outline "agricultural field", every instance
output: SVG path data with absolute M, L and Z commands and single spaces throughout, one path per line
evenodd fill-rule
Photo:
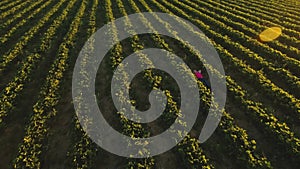
M 191 169 L 300 169 L 300 163 L 300 0 L 294 0 L 33 0 L 0 0 L 0 160 L 0 169 L 39 169 L 122 169 L 126 168 Z M 190 73 L 184 76 L 194 78 L 193 70 L 203 70 L 204 78 L 209 81 L 208 70 L 212 71 L 216 77 L 223 77 L 215 68 L 200 61 L 201 56 L 185 43 L 159 33 L 156 26 L 144 17 L 144 12 L 152 12 L 153 18 L 163 25 L 165 30 L 177 37 L 177 32 L 173 30 L 168 21 L 161 18 L 155 12 L 167 13 L 185 19 L 197 27 L 207 36 L 218 53 L 224 67 L 227 91 L 225 108 L 220 122 L 216 130 L 206 142 L 200 143 L 198 138 L 210 108 L 219 106 L 212 101 L 213 95 L 210 89 L 198 80 L 200 106 L 196 122 L 183 140 L 170 150 L 158 155 L 146 158 L 126 158 L 107 151 L 93 142 L 83 129 L 76 114 L 72 94 L 72 78 L 76 60 L 83 48 L 88 52 L 96 51 L 93 39 L 89 39 L 98 29 L 111 22 L 112 27 L 106 34 L 112 38 L 103 39 L 103 44 L 114 44 L 105 57 L 98 70 L 95 85 L 96 98 L 104 117 L 115 130 L 130 137 L 141 138 L 158 135 L 174 123 L 185 124 L 174 119 L 180 114 L 181 95 L 177 84 L 170 74 L 157 69 L 147 69 L 141 72 L 130 82 L 126 72 L 122 72 L 122 85 L 130 87 L 130 100 L 124 100 L 125 96 L 119 93 L 120 102 L 130 101 L 139 111 L 151 108 L 148 96 L 153 89 L 161 89 L 167 97 L 167 106 L 161 116 L 151 123 L 140 123 L 129 120 L 114 105 L 111 94 L 111 82 L 114 72 L 126 57 L 137 51 L 149 48 L 157 48 L 169 51 L 181 57 L 190 69 Z M 135 35 L 117 42 L 122 31 L 136 32 L 136 25 L 127 15 L 139 13 L 139 20 L 150 30 L 157 33 Z M 270 27 L 278 27 L 281 31 L 276 39 L 264 41 L 258 36 Z M 183 31 L 193 34 L 197 38 L 203 38 L 186 24 L 177 20 L 181 25 Z M 146 54 L 142 54 L 136 64 L 141 65 L 152 65 Z M 125 27 L 119 28 L 112 21 L 125 16 Z M 179 67 L 173 61 L 169 66 Z

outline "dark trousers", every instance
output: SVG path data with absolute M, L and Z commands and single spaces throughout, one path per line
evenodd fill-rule
M 207 81 L 203 78 L 199 78 L 199 79 L 209 90 L 211 88 Z

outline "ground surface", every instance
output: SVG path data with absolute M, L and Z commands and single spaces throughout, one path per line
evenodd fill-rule
M 157 168 L 162 169 L 203 168 L 231 169 L 246 168 L 256 168 L 295 169 L 300 168 L 300 55 L 300 2 L 296 0 L 222 0 L 148 0 L 59 0 L 2 0 L 0 4 L 0 150 L 0 169 L 15 168 L 40 168 L 44 169 L 93 168 L 113 169 L 118 168 Z M 210 106 L 210 91 L 199 83 L 199 91 L 201 95 L 201 106 L 197 120 L 193 128 L 181 143 L 168 152 L 146 159 L 130 159 L 111 154 L 95 144 L 85 135 L 77 120 L 72 99 L 72 73 L 79 52 L 90 35 L 105 24 L 120 17 L 139 12 L 163 12 L 177 15 L 193 23 L 209 38 L 219 54 L 227 76 L 227 98 L 224 115 L 218 129 L 206 143 L 200 144 L 197 140 Z M 139 125 L 121 118 L 113 104 L 110 94 L 110 81 L 114 70 L 123 58 L 138 50 L 152 47 L 166 49 L 180 56 L 191 69 L 203 69 L 206 80 L 209 80 L 206 69 L 196 54 L 191 52 L 190 48 L 180 42 L 168 37 L 151 34 L 131 37 L 115 45 L 99 68 L 95 85 L 98 102 L 104 105 L 100 108 L 108 122 L 118 131 L 130 136 L 158 135 L 165 130 L 173 123 L 180 106 L 180 98 L 179 89 L 171 75 L 155 70 L 141 72 L 131 83 L 124 81 L 131 86 L 131 99 L 136 101 L 135 106 L 140 110 L 146 110 L 150 107 L 148 96 L 153 86 L 169 91 L 173 98 L 169 100 L 167 109 L 161 117 L 152 123 Z M 274 26 L 282 28 L 282 34 L 275 40 L 268 42 L 261 42 L 258 35 L 266 29 Z M 126 28 L 112 29 L 109 33 L 113 38 L 103 40 L 103 43 L 111 43 L 121 29 L 134 31 L 134 24 L 128 19 Z M 138 64 L 151 64 L 142 58 Z M 156 81 L 158 77 L 163 77 L 161 82 Z M 155 29 L 155 25 L 150 25 L 149 29 Z M 192 33 L 190 29 L 185 29 L 187 33 Z M 87 50 L 93 51 L 92 47 Z

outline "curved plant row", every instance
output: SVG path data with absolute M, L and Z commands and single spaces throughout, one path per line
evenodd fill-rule
M 239 15 L 234 14 L 226 9 L 225 10 L 215 6 L 219 5 L 220 6 L 219 4 L 211 4 L 196 0 L 196 4 L 191 1 L 185 1 L 186 4 L 188 4 L 194 8 L 199 9 L 200 9 L 204 6 L 216 12 L 216 14 L 221 14 L 222 17 L 217 17 L 224 22 L 228 21 L 227 23 L 233 27 L 250 36 L 251 37 L 256 37 L 258 36 L 260 32 L 259 30 L 263 30 L 267 28 L 268 27 L 263 27 L 260 25 L 256 23 L 251 21 L 247 18 L 244 18 Z M 276 49 L 288 55 L 289 56 L 299 60 L 300 59 L 299 55 L 299 51 L 297 43 L 297 38 L 293 37 L 294 38 L 288 37 L 284 34 L 278 39 L 285 43 L 282 43 L 279 41 L 272 41 L 268 43 L 269 47 L 275 49 Z M 231 18 L 229 19 L 223 19 L 226 17 Z M 201 4 L 201 6 L 198 5 Z M 226 5 L 221 5 L 224 6 Z
M 50 22 L 49 20 L 51 16 L 53 16 L 60 8 L 64 3 L 66 1 L 60 1 L 47 13 L 46 13 L 44 17 L 35 25 L 28 31 L 22 36 L 21 36 L 19 41 L 14 45 L 15 46 L 0 58 L 0 76 L 10 63 L 22 53 L 22 51 L 27 44 L 35 37 L 37 32 L 48 22 Z M 3 45 L 3 43 L 0 44 Z
M 295 16 L 297 20 L 298 19 L 300 18 L 298 14 L 299 11 L 300 13 L 299 7 L 298 9 L 299 5 L 299 2 L 298 5 L 288 5 L 288 1 L 284 1 L 287 3 L 283 4 L 279 4 L 278 2 L 271 1 L 267 1 L 261 2 L 262 1 L 258 2 L 254 3 L 254 4 L 258 3 L 257 4 L 263 7 L 269 7 L 275 10 L 273 11 L 276 12 L 278 11 L 281 12 L 286 15 L 289 16 Z M 252 0 L 251 0 L 248 2 L 256 2 Z M 297 2 L 296 0 L 295 2 Z
M 241 60 L 237 58 L 234 58 L 233 62 L 238 62 L 234 64 L 242 74 L 248 75 L 250 79 L 259 84 L 262 89 L 266 91 L 266 95 L 267 94 L 274 98 L 277 103 L 292 110 L 295 110 L 296 115 L 299 119 L 300 115 L 300 104 L 299 100 L 292 95 L 277 86 L 270 80 L 260 71 L 256 71 L 246 64 L 240 65 Z M 207 29 L 208 26 L 207 25 L 203 25 L 204 23 L 199 20 L 192 18 L 183 11 L 175 6 L 171 4 L 164 1 L 163 1 L 165 5 L 173 6 L 172 10 L 182 11 L 179 13 L 185 16 L 183 17 L 190 19 L 190 20 L 195 22 L 200 26 L 206 29 L 205 29 L 207 33 L 209 33 L 214 34 L 212 30 L 211 29 Z M 204 19 L 211 23 L 212 17 L 207 17 L 209 18 L 202 18 Z M 226 24 L 221 24 L 223 25 L 219 25 L 219 27 L 226 27 Z M 182 2 L 176 1 L 173 2 L 181 3 Z M 189 8 L 190 10 L 194 10 L 195 9 Z M 186 9 L 189 6 L 185 6 Z M 226 58 L 227 59 L 230 57 Z
M 92 167 L 94 163 L 94 161 L 93 160 L 97 153 L 98 149 L 93 142 L 85 133 L 82 128 L 78 119 L 77 116 L 74 117 L 75 121 L 75 125 L 74 127 L 77 135 L 75 145 L 72 145 L 72 152 L 69 152 L 68 155 L 72 154 L 71 155 L 73 168 L 80 169 L 87 169 Z M 90 14 L 87 34 L 89 38 L 94 32 L 96 32 L 96 12 L 98 5 L 99 1 L 97 0 L 93 0 Z M 87 42 L 87 48 L 83 49 L 86 50 L 84 53 L 92 52 L 94 49 L 94 40 L 92 39 Z M 88 121 L 88 119 L 85 120 Z
M 52 65 L 48 75 L 42 89 L 40 93 L 39 99 L 33 107 L 33 113 L 30 119 L 30 122 L 26 128 L 26 132 L 23 141 L 19 147 L 18 154 L 13 164 L 13 168 L 41 168 L 40 156 L 42 152 L 44 140 L 47 136 L 49 130 L 47 124 L 48 120 L 54 117 L 57 113 L 55 106 L 57 105 L 59 97 L 59 90 L 61 81 L 66 70 L 68 65 L 67 64 L 69 57 L 70 57 L 69 52 L 77 35 L 78 29 L 81 23 L 81 18 L 85 12 L 87 1 L 82 1 L 81 5 L 74 19 L 71 24 L 70 28 L 68 32 L 60 46 L 58 51 L 58 55 L 56 59 Z M 76 1 L 69 1 L 68 7 L 72 7 Z
M 252 64 L 253 60 L 258 66 L 263 68 L 266 69 L 267 74 L 269 74 L 274 77 L 279 76 L 281 77 L 279 78 L 285 79 L 288 84 L 291 88 L 291 90 L 295 90 L 300 89 L 300 82 L 298 77 L 294 75 L 289 71 L 285 69 L 280 65 L 276 65 L 272 62 L 269 62 L 265 59 L 257 54 L 258 53 L 253 52 L 240 44 L 231 40 L 231 38 L 226 35 L 224 36 L 218 36 L 224 38 L 220 39 L 224 45 L 222 46 L 225 46 L 234 52 L 236 52 L 241 54 L 238 55 L 245 59 L 249 60 Z M 238 48 L 240 51 L 238 52 Z M 216 33 L 216 34 L 220 35 L 217 33 Z
M 3 11 L 0 16 L 1 21 L 2 20 L 6 19 L 6 17 L 15 13 L 22 8 L 27 5 L 30 1 L 23 1 L 23 2 L 20 1 L 22 0 L 18 0 L 14 2 L 15 3 L 11 5 L 9 5 L 6 7 L 10 9 L 6 11 Z M 11 8 L 10 7 L 14 5 L 14 4 L 18 4 L 18 5 L 15 6 Z M 21 3 L 19 5 L 18 3 L 20 2 L 21 2 Z M 6 10 L 4 9 L 6 8 L 2 9 L 0 10 Z
M 30 11 L 32 9 L 30 8 L 35 6 L 35 5 L 40 3 L 44 1 L 39 0 L 41 1 L 37 1 L 37 3 L 33 3 L 31 7 L 30 5 L 29 9 L 27 9 L 26 9 L 21 12 L 27 12 L 27 10 L 29 11 L 32 13 L 28 16 L 29 17 L 23 19 L 7 31 L 4 35 L 0 37 L 0 40 L 2 44 L 6 43 L 7 41 L 11 39 L 12 35 L 20 28 L 32 18 L 36 15 L 42 12 L 43 12 L 44 8 L 45 8 L 54 1 L 48 1 L 44 3 L 41 7 L 33 11 Z M 9 20 L 5 23 L 4 22 L 3 26 L 7 26 L 10 23 L 14 21 L 17 17 Z M 19 15 L 14 15 L 17 16 Z
M 209 161 L 207 158 L 204 154 L 202 148 L 201 150 L 200 144 L 197 140 L 193 138 L 189 135 L 187 135 L 184 139 L 179 145 L 179 149 L 181 153 L 185 157 L 187 158 L 187 165 L 193 168 L 200 168 L 198 167 L 205 168 L 214 168 L 210 163 L 209 165 Z M 163 92 L 167 95 L 168 99 L 168 103 L 172 109 L 168 110 L 170 114 L 163 118 L 167 122 L 170 117 L 167 117 L 171 115 L 172 117 L 179 114 L 179 112 L 177 104 L 173 99 L 170 93 L 170 91 L 166 90 Z M 154 86 L 157 87 L 160 85 L 160 81 L 162 80 L 162 77 L 157 75 L 153 76 L 151 72 L 147 71 L 145 75 L 145 79 L 146 77 L 150 83 L 154 83 Z M 147 20 L 143 15 L 144 14 L 140 14 L 140 18 L 146 27 L 154 32 L 157 32 L 151 24 Z M 154 35 L 150 36 L 158 43 L 162 46 L 167 47 L 168 45 L 159 37 L 157 33 Z M 140 13 L 140 11 L 134 1 L 130 0 L 129 2 L 132 8 L 138 13 Z M 136 50 L 138 50 L 141 46 L 134 42 L 133 43 L 135 47 L 136 45 Z M 176 121 L 174 122 L 182 125 L 180 122 Z M 138 41 L 138 37 L 136 35 L 136 41 Z M 179 132 L 180 134 L 180 131 L 176 131 L 174 132 Z M 167 48 L 169 51 L 171 50 Z M 197 148 L 194 147 L 196 146 Z
M 275 19 L 263 13 L 257 12 L 259 11 L 254 11 L 252 10 L 237 4 L 230 2 L 225 1 L 221 1 L 221 2 L 217 4 L 222 4 L 233 13 L 237 13 L 237 15 L 240 15 L 250 19 L 255 22 L 260 23 L 263 25 L 269 24 L 267 25 L 272 26 L 282 26 L 283 28 L 283 32 L 285 32 L 290 36 L 297 40 L 298 34 L 299 36 L 299 31 L 293 30 L 296 29 L 297 25 L 288 23 L 282 22 L 278 20 L 273 20 Z
M 20 2 L 22 1 L 20 0 L 13 1 L 11 0 L 4 0 L 0 2 L 0 8 L 1 10 L 5 10 L 5 9 L 15 5 Z
M 273 129 L 275 125 L 276 127 L 274 128 L 278 128 L 280 129 L 276 129 L 275 134 L 276 132 L 279 136 L 278 137 L 281 141 L 286 143 L 289 142 L 288 144 L 291 145 L 290 148 L 294 153 L 298 153 L 299 151 L 299 139 L 297 138 L 292 138 L 294 137 L 294 133 L 290 131 L 289 127 L 284 123 L 278 121 L 272 114 L 268 115 L 266 113 L 262 113 L 260 112 L 265 112 L 265 108 L 258 107 L 261 106 L 261 103 L 254 102 L 248 99 L 244 98 L 246 92 L 241 89 L 230 77 L 227 77 L 227 81 L 231 82 L 232 83 L 227 83 L 230 90 L 234 92 L 234 94 L 238 99 L 239 100 L 243 101 L 243 105 L 246 105 L 251 111 L 256 110 L 256 114 L 259 115 L 258 118 L 267 119 L 265 122 L 267 128 L 271 129 L 270 131 L 274 133 L 272 130 Z M 214 42 L 213 42 L 215 46 L 216 46 L 218 50 L 224 57 L 229 58 L 226 60 L 236 60 L 231 54 L 219 45 L 218 45 Z M 240 61 L 239 64 L 234 63 L 229 65 L 243 65 L 244 63 Z M 256 107 L 257 109 L 253 109 L 253 105 L 260 105 Z M 166 9 L 162 11 L 169 12 L 171 12 Z M 187 30 L 191 30 L 193 28 L 187 28 Z M 271 120 L 273 122 L 270 122 L 270 118 Z M 162 9 L 164 8 L 161 5 Z M 241 91 L 243 91 L 242 93 L 241 95 Z M 282 131 L 282 133 L 280 132 L 278 131 Z
M 132 122 L 125 117 L 124 114 L 123 110 L 118 110 L 117 114 L 118 114 L 121 120 L 122 126 L 122 130 L 123 134 L 127 135 L 133 138 L 136 137 L 143 137 L 141 138 L 149 137 L 150 133 L 149 131 L 145 130 L 145 129 L 142 125 L 138 123 Z M 124 58 L 123 48 L 119 41 L 117 29 L 116 25 L 112 22 L 112 29 L 114 29 L 109 32 L 113 32 L 112 37 L 111 44 L 117 43 L 115 48 L 113 51 L 113 57 L 109 58 L 111 59 L 112 69 L 116 68 L 118 65 L 119 69 L 123 69 L 124 65 L 120 62 L 122 62 Z M 133 159 L 128 159 L 127 168 L 151 168 L 155 167 L 155 160 L 152 156 L 148 158 L 141 159 L 137 160 Z M 114 17 L 113 15 L 112 4 L 111 0 L 107 0 L 106 3 L 106 8 L 107 12 L 106 12 L 108 19 L 112 21 L 116 19 Z M 122 71 L 122 79 L 117 79 L 119 83 L 117 84 L 127 86 L 130 84 L 127 73 L 124 71 Z M 118 94 L 118 99 L 122 102 L 132 102 L 132 100 L 126 100 L 125 96 L 124 96 L 122 91 L 120 91 L 116 94 Z M 127 19 L 125 25 L 128 27 L 123 29 L 130 31 L 129 30 L 131 29 L 131 24 L 127 17 Z M 143 149 L 145 150 L 138 152 L 141 154 L 146 154 L 146 155 L 150 153 L 148 149 Z M 150 63 L 146 61 L 148 60 L 141 59 L 137 61 L 141 63 L 142 64 L 148 64 Z M 137 50 L 138 44 L 137 46 L 136 41 L 133 44 L 134 51 L 135 50 Z M 138 144 L 144 144 L 146 145 L 148 143 L 135 143 Z M 130 40 L 134 42 L 134 37 Z M 141 56 L 144 58 L 146 57 Z
M 277 7 L 288 7 L 285 9 L 291 9 L 296 12 L 296 11 L 300 12 L 300 11 L 297 7 L 300 5 L 299 1 L 289 0 L 285 1 L 281 0 L 277 1 L 275 0 L 275 1 L 273 0 L 269 0 L 271 1 L 266 1 L 267 3 L 272 4 L 276 6 L 277 4 Z M 279 4 L 278 6 L 278 2 L 285 2 L 284 6 L 283 4 Z
M 256 153 L 256 151 L 254 147 L 253 147 L 255 143 L 254 141 L 249 140 L 247 133 L 241 128 L 234 124 L 233 119 L 229 114 L 224 111 L 224 115 L 222 119 L 221 125 L 224 132 L 228 135 L 229 135 L 230 141 L 233 141 L 234 143 L 241 144 L 243 145 L 241 149 L 238 150 L 240 156 L 242 156 L 245 161 L 247 161 L 249 166 L 259 166 L 267 168 L 271 167 L 270 166 L 270 162 L 268 162 L 266 158 L 262 157 Z M 201 100 L 209 107 L 211 103 L 206 99 Z M 146 6 L 146 2 L 141 0 L 140 2 L 144 5 L 145 8 L 150 9 L 149 6 Z M 161 10 L 168 13 L 171 11 L 163 10 L 164 7 L 161 5 L 156 5 L 161 8 L 163 9 Z M 209 90 L 206 89 L 204 92 L 207 95 L 209 95 Z M 164 23 L 168 29 L 169 31 L 170 27 L 167 23 Z M 210 65 L 205 65 L 211 69 L 214 69 L 209 66 Z M 254 158 L 253 154 L 257 154 L 255 156 L 257 158 Z M 156 1 L 152 1 L 153 3 L 157 3 Z M 204 86 L 203 87 L 202 85 L 201 90 L 203 90 Z M 156 19 L 160 20 L 159 18 Z M 214 106 L 218 107 L 217 105 Z M 192 52 L 194 51 L 189 51 Z
M 10 24 L 23 17 L 30 12 L 32 12 L 32 10 L 36 7 L 42 3 L 40 2 L 44 2 L 43 0 L 39 0 L 31 4 L 29 5 L 31 6 L 29 6 L 21 11 L 21 12 L 16 14 L 11 18 L 7 19 L 4 23 L 1 24 L 1 29 L 4 30 L 2 29 L 7 29 L 8 26 L 10 26 Z
M 27 57 L 21 64 L 21 66 L 16 75 L 6 86 L 0 96 L 0 124 L 4 123 L 3 121 L 10 111 L 14 108 L 14 104 L 17 97 L 22 90 L 23 90 L 24 86 L 28 81 L 38 64 L 43 58 L 41 56 L 46 53 L 50 49 L 50 45 L 53 41 L 53 37 L 57 32 L 63 22 L 68 16 L 69 11 L 73 7 L 74 3 L 70 3 L 65 9 L 63 13 L 55 19 L 51 22 L 53 22 L 43 35 L 43 37 L 41 41 L 41 43 L 37 50 L 38 51 L 37 53 L 33 53 L 27 56 Z
M 241 6 L 242 6 L 246 7 L 251 10 L 260 12 L 271 17 L 276 18 L 276 20 L 280 21 L 280 20 L 285 24 L 295 26 L 295 29 L 298 31 L 300 31 L 299 28 L 299 20 L 298 22 L 296 17 L 295 19 L 295 15 L 292 15 L 288 13 L 284 13 L 284 15 L 281 10 L 270 11 L 273 9 L 268 9 L 270 8 L 263 6 L 266 4 L 260 5 L 258 5 L 254 3 L 258 1 L 251 1 L 239 0 L 240 7 Z M 229 0 L 230 2 L 236 4 L 236 1 Z M 281 17 L 285 15 L 289 15 L 285 17 Z
M 296 70 L 300 68 L 300 61 L 294 58 L 292 58 L 283 53 L 282 52 L 275 49 L 271 48 L 266 44 L 261 43 L 249 36 L 242 32 L 235 29 L 235 27 L 240 27 L 241 27 L 246 30 L 250 28 L 248 28 L 244 26 L 240 26 L 243 24 L 237 23 L 236 25 L 229 19 L 223 16 L 221 17 L 219 16 L 215 13 L 211 11 L 202 11 L 203 13 L 202 13 L 195 9 L 181 2 L 180 2 L 176 4 L 178 4 L 182 7 L 202 18 L 203 20 L 208 22 L 210 23 L 210 27 L 214 27 L 219 28 L 216 30 L 223 30 L 226 34 L 230 36 L 232 40 L 238 41 L 248 48 L 257 53 L 265 57 L 266 58 L 268 58 L 274 62 L 274 58 L 275 59 L 281 62 L 279 63 L 286 64 L 290 64 L 289 68 L 293 70 Z M 214 14 L 214 17 L 210 16 L 204 13 L 206 13 Z M 223 22 L 222 22 L 218 20 L 214 18 L 222 18 L 219 20 L 223 20 Z M 234 26 L 234 27 L 230 26 L 227 25 L 229 24 Z M 295 74 L 299 71 L 294 71 Z

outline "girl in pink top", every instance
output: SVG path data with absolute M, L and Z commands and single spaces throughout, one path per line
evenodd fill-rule
M 210 88 L 210 86 L 204 78 L 202 72 L 201 74 L 201 70 L 198 71 L 194 70 L 194 73 L 197 78 L 198 79 L 208 88 Z
M 201 70 L 198 71 L 194 70 L 194 73 L 198 79 L 202 79 L 203 77 L 202 72 L 201 74 Z

